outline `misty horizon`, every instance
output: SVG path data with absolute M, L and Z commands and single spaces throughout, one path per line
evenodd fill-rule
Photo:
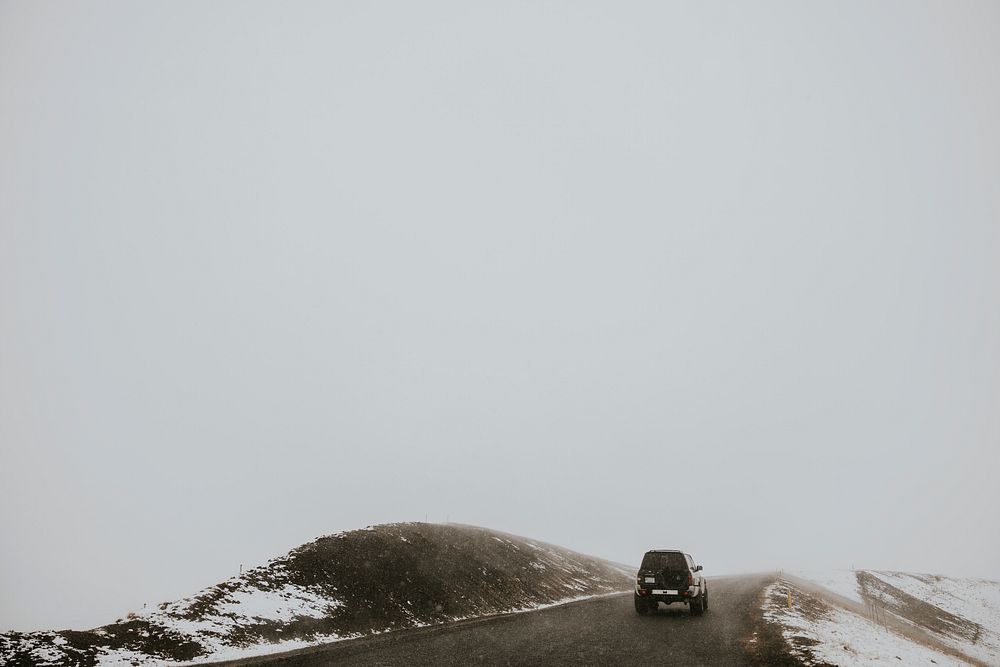
M 637 564 L 646 549 L 671 546 L 695 554 L 708 575 L 783 569 L 868 568 L 1000 579 L 1000 119 L 1000 5 L 988 2 L 687 4 L 676 3 L 467 5 L 463 3 L 33 3 L 14 0 L 0 9 L 0 630 L 90 628 L 204 588 L 323 535 L 389 522 L 451 520 L 532 538 L 621 563 Z

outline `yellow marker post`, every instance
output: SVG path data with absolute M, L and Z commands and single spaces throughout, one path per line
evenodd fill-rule
M 787 605 L 790 610 L 792 607 L 792 595 L 790 590 L 789 588 L 787 595 Z

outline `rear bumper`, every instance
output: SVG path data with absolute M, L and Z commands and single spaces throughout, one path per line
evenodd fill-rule
M 667 603 L 668 604 L 675 602 L 686 602 L 693 598 L 698 596 L 700 592 L 697 586 L 687 587 L 683 589 L 677 590 L 676 594 L 653 592 L 658 589 L 635 587 L 635 594 L 640 597 L 648 600 Z

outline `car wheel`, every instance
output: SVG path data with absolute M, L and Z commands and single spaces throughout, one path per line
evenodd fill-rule
M 708 589 L 706 588 L 703 594 L 703 610 L 706 611 L 708 610 L 709 606 Z
M 635 610 L 638 614 L 643 615 L 647 614 L 649 610 L 648 605 L 646 600 L 642 598 L 637 595 L 634 595 L 634 604 Z
M 692 615 L 699 616 L 703 614 L 705 609 L 704 600 L 704 596 L 699 596 L 691 600 L 690 605 L 690 610 Z

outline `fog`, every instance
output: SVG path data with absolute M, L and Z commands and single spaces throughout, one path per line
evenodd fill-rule
M 4 1 L 0 14 L 0 629 L 87 628 L 198 590 L 320 535 L 390 521 L 455 521 L 500 529 L 634 565 L 651 546 L 688 549 L 709 575 L 780 568 L 872 567 L 1000 579 L 1000 5 L 990 2 L 706 3 L 110 2 L 48 3 Z

